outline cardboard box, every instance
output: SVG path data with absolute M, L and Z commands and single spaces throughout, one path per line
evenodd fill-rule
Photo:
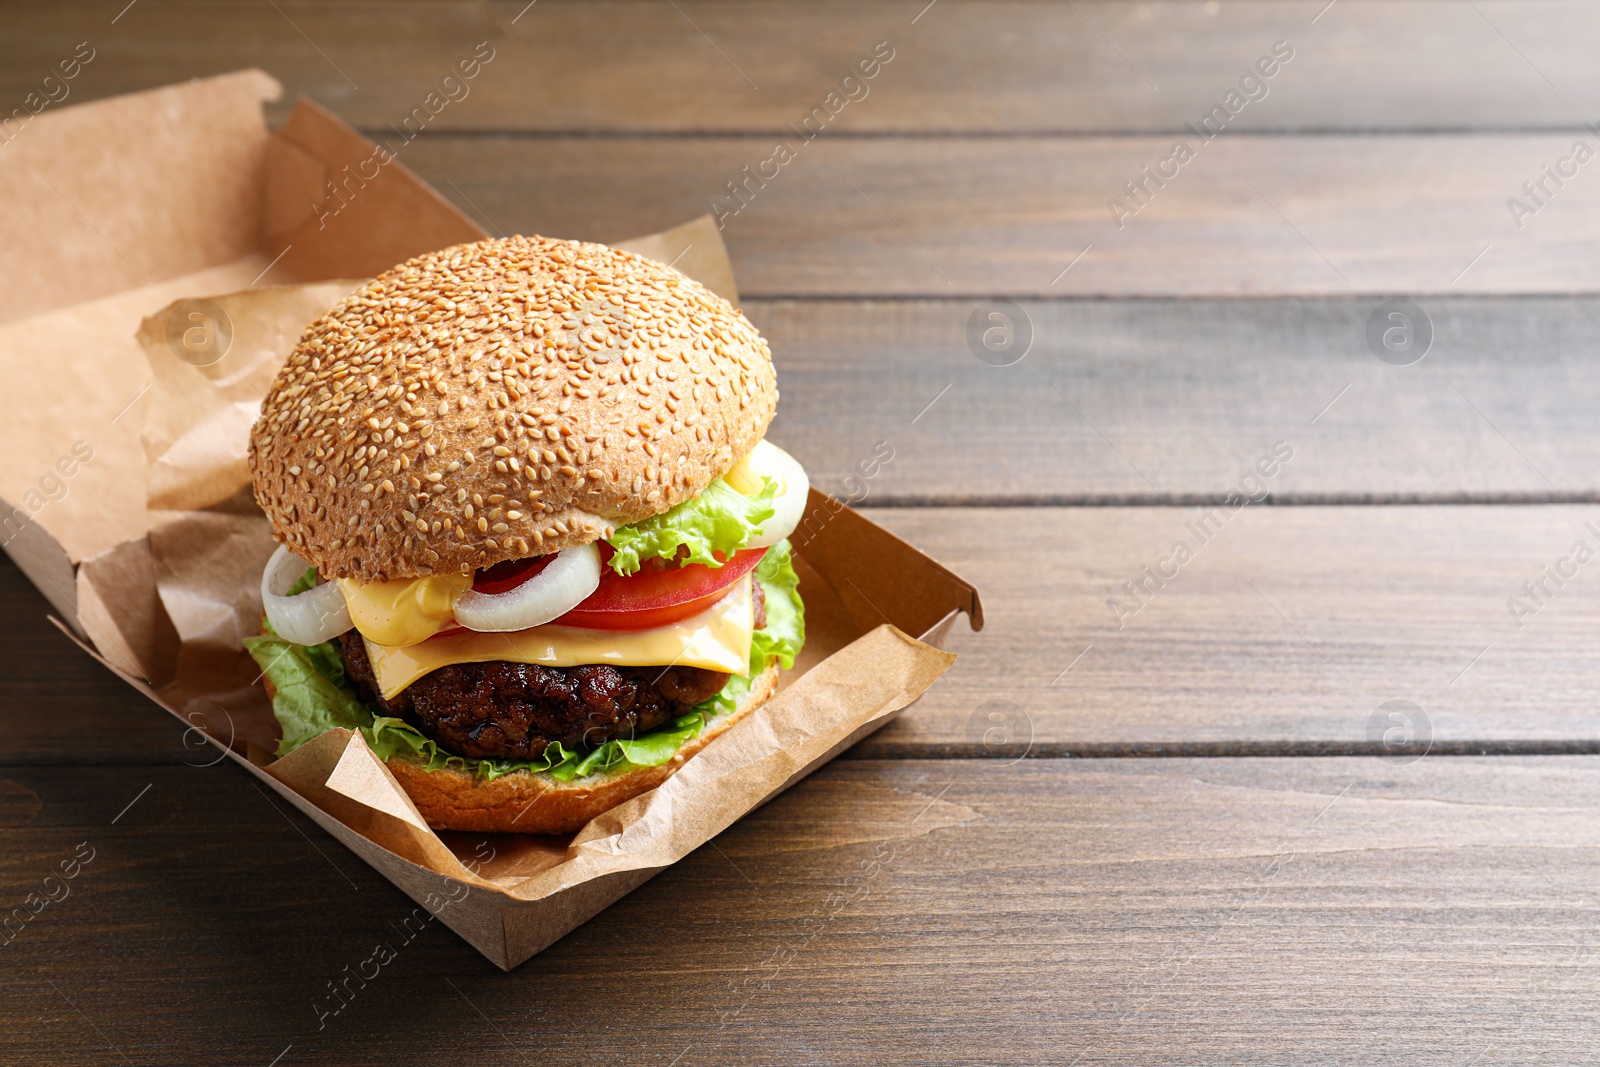
M 45 112 L 4 145 L 0 192 L 8 207 L 0 221 L 0 379 L 17 386 L 0 393 L 0 543 L 73 628 L 129 672 L 151 678 L 171 658 L 173 638 L 153 597 L 140 443 L 141 401 L 151 374 L 134 336 L 143 319 L 176 300 L 278 283 L 365 278 L 416 254 L 488 235 L 407 169 L 401 159 L 379 164 L 378 147 L 315 104 L 301 99 L 280 131 L 267 130 L 261 108 L 283 91 L 271 76 L 252 70 Z M 696 243 L 678 265 L 724 295 L 735 297 L 720 239 L 692 242 L 671 232 L 644 240 L 633 250 L 660 255 Z
M 279 132 L 265 129 L 260 106 L 280 93 L 271 77 L 250 71 L 66 109 L 37 119 L 7 146 L 0 191 L 23 208 L 0 221 L 9 254 L 0 266 L 0 367 L 8 384 L 0 426 L 0 515 L 7 551 L 49 598 L 81 645 L 147 696 L 203 732 L 246 770 L 304 812 L 502 967 L 511 968 L 895 716 L 954 660 L 936 648 L 959 612 L 981 627 L 980 600 L 967 582 L 815 489 L 795 542 L 808 618 L 808 647 L 771 702 L 715 740 L 657 789 L 601 816 L 570 839 L 434 833 L 358 734 L 335 730 L 275 760 L 276 722 L 238 641 L 259 623 L 258 577 L 271 547 L 270 530 L 250 495 L 242 448 L 261 396 L 304 325 L 365 278 L 417 253 L 486 236 L 387 152 L 304 100 Z M 736 302 L 731 271 L 715 225 L 704 219 L 620 246 L 668 262 Z M 192 328 L 203 345 L 227 334 L 217 360 L 185 359 Z

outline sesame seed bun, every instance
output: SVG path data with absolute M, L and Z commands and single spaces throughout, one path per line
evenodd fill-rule
M 694 497 L 761 440 L 776 408 L 777 390 L 768 346 L 737 309 L 698 283 L 664 265 L 605 246 L 532 237 L 513 237 L 457 246 L 415 258 L 375 278 L 309 326 L 270 389 L 251 433 L 249 459 L 257 498 L 278 538 L 327 577 L 373 581 L 470 570 L 593 541 Z
M 781 667 L 776 659 L 769 659 L 765 670 L 753 679 L 749 690 L 733 711 L 709 721 L 698 736 L 683 745 L 671 760 L 659 766 L 595 775 L 565 783 L 543 773 L 513 772 L 491 780 L 481 780 L 472 772 L 454 767 L 428 772 L 420 763 L 398 756 L 387 759 L 387 766 L 429 824 L 435 830 L 559 834 L 574 833 L 599 814 L 657 787 L 715 738 L 769 699 L 776 689 Z

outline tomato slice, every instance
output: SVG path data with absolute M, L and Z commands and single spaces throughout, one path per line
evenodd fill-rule
M 719 569 L 698 563 L 678 567 L 658 559 L 648 560 L 635 574 L 623 577 L 604 565 L 598 589 L 577 607 L 550 624 L 619 631 L 644 630 L 672 624 L 700 613 L 725 596 L 732 586 L 757 566 L 767 549 L 741 550 Z M 486 594 L 504 593 L 537 575 L 555 557 L 551 555 L 503 562 L 475 574 L 473 589 Z M 608 563 L 613 550 L 602 541 L 598 546 L 604 563 Z
M 620 576 L 607 567 L 603 570 L 600 585 L 592 595 L 573 610 L 555 620 L 554 624 L 605 630 L 642 630 L 675 623 L 705 610 L 725 596 L 729 589 L 759 564 L 767 549 L 741 550 L 719 569 L 696 563 L 678 567 L 659 560 L 649 561 L 631 576 Z

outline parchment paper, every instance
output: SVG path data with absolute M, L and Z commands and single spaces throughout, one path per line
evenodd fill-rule
M 181 303 L 145 320 L 139 335 L 153 374 L 143 433 L 153 522 L 150 536 L 160 598 L 179 636 L 179 663 L 162 698 L 262 765 L 267 773 L 369 840 L 427 870 L 529 903 L 585 883 L 668 866 L 833 753 L 844 742 L 910 703 L 948 667 L 955 657 L 850 610 L 801 545 L 797 557 L 809 621 L 806 652 L 774 699 L 718 738 L 658 789 L 606 813 L 569 840 L 517 836 L 496 846 L 492 863 L 477 862 L 472 847 L 482 835 L 438 835 L 428 827 L 397 782 L 356 733 L 335 730 L 274 761 L 277 727 L 241 639 L 260 630 L 259 576 L 274 546 L 267 522 L 250 498 L 244 448 L 261 398 L 306 324 L 359 282 L 264 287 L 206 299 L 232 326 L 232 347 L 215 363 L 197 367 L 174 352 L 166 319 Z M 819 494 L 813 506 L 826 531 L 830 502 Z

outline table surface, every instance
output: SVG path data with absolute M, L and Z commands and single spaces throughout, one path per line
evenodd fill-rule
M 1511 1 L 713 3 L 706 0 L 438 4 L 96 0 L 5 12 L 0 100 L 19 100 L 82 39 L 96 47 L 74 101 L 256 65 L 301 93 L 379 137 L 482 40 L 497 50 L 471 92 L 404 150 L 402 160 L 491 230 L 610 240 L 662 229 L 721 205 L 746 313 L 772 341 L 785 399 L 772 432 L 833 493 L 880 441 L 894 456 L 864 488 L 869 513 L 980 586 L 990 626 L 950 637 L 959 664 L 899 721 L 519 968 L 503 975 L 446 929 L 403 927 L 413 904 L 304 819 L 214 756 L 45 624 L 46 603 L 9 563 L 0 567 L 0 904 L 19 904 L 63 858 L 94 858 L 0 956 L 0 1059 L 21 1063 L 773 1063 L 1565 1063 L 1593 1058 L 1600 1027 L 1596 878 L 1600 871 L 1600 584 L 1569 559 L 1599 514 L 1600 178 L 1571 160 L 1600 99 L 1600 5 Z M 1431 321 L 1432 349 L 1410 367 L 1374 358 L 1368 320 L 1387 298 L 1411 298 Z M 1032 345 L 1021 360 L 981 359 L 967 337 L 984 300 L 1009 300 Z M 397 956 L 333 1015 L 317 1006 L 382 940 Z M 782 140 L 800 148 L 741 205 L 726 190 Z M 1168 561 L 1197 521 L 1215 524 L 1182 566 Z M 1411 717 L 1415 747 L 1388 748 L 1396 707 Z M 892 55 L 865 84 L 842 79 L 873 52 Z M 1268 501 L 1229 510 L 1228 495 L 1265 484 Z M 829 109 L 826 134 L 806 143 L 794 128 Z

